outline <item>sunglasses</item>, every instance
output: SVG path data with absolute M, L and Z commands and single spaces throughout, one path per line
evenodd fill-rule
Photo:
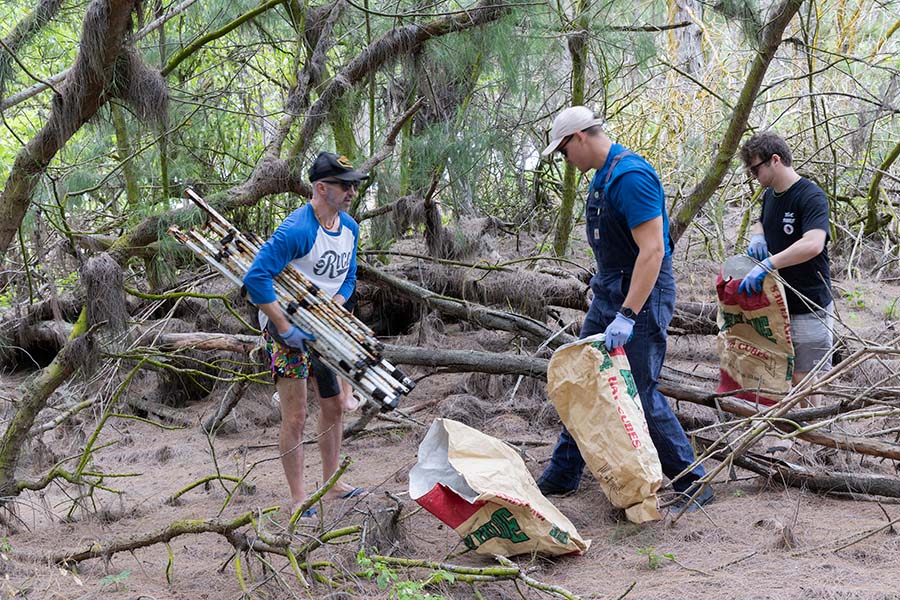
M 339 185 L 343 191 L 350 191 L 351 189 L 355 190 L 359 188 L 360 184 L 360 181 L 353 181 L 331 180 L 323 180 L 323 182 L 335 185 Z
M 565 158 L 567 158 L 567 151 L 565 147 L 569 142 L 572 138 L 574 134 L 572 134 L 563 139 L 562 143 L 558 146 L 557 151 Z
M 748 170 L 753 177 L 757 177 L 759 168 L 772 160 L 772 156 L 768 157 L 770 158 L 765 159 L 754 165 L 748 166 Z

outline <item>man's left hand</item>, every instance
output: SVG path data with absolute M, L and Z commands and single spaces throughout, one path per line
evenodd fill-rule
M 633 335 L 634 321 L 617 312 L 615 319 L 605 330 L 605 346 L 610 350 L 620 347 L 630 341 Z
M 738 288 L 738 293 L 742 293 L 748 296 L 751 296 L 762 292 L 763 282 L 767 274 L 775 269 L 768 257 L 764 261 L 754 266 L 751 270 L 743 279 Z

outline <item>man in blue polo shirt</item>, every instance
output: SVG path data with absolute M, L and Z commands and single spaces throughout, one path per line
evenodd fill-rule
M 695 461 L 694 452 L 684 431 L 666 400 L 656 388 L 666 350 L 667 327 L 674 311 L 675 287 L 671 259 L 672 247 L 662 185 L 653 167 L 643 158 L 610 140 L 602 130 L 603 121 L 582 105 L 563 110 L 555 119 L 550 134 L 550 143 L 543 152 L 544 157 L 557 152 L 582 172 L 595 170 L 586 204 L 587 237 L 597 262 L 597 272 L 591 280 L 593 299 L 580 334 L 582 338 L 603 332 L 608 349 L 624 346 L 641 400 L 646 420 L 665 475 L 673 479 Z M 577 489 L 585 463 L 573 438 L 564 426 L 547 468 L 537 482 L 541 490 L 546 495 L 563 494 Z M 680 511 L 697 489 L 692 485 L 706 473 L 699 465 L 672 485 L 681 496 L 674 506 Z M 685 510 L 695 510 L 713 499 L 713 492 L 707 487 Z

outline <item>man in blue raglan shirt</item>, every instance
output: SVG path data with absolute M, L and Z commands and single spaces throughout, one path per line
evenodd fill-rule
M 355 288 L 356 278 L 356 259 L 359 225 L 346 212 L 361 182 L 369 176 L 354 169 L 345 157 L 322 151 L 308 170 L 314 193 L 309 203 L 291 213 L 260 250 L 243 281 L 252 302 L 260 308 L 260 324 L 265 339 L 282 415 L 279 444 L 282 464 L 290 490 L 293 511 L 306 500 L 303 475 L 304 455 L 302 440 L 307 410 L 307 379 L 312 369 L 319 402 L 318 437 L 324 482 L 338 469 L 342 434 L 342 411 L 353 408 L 354 401 L 350 387 L 308 352 L 304 343 L 313 339 L 311 335 L 289 322 L 276 300 L 272 280 L 290 263 L 337 303 L 347 307 Z M 348 498 L 361 494 L 363 490 L 340 482 L 326 494 L 326 499 Z M 314 507 L 304 513 L 304 517 L 314 516 Z
M 610 140 L 602 130 L 603 121 L 582 105 L 563 110 L 555 119 L 550 134 L 550 143 L 543 152 L 544 157 L 557 152 L 583 173 L 595 169 L 586 204 L 587 237 L 597 262 L 597 272 L 591 280 L 593 299 L 581 330 L 581 338 L 603 332 L 608 349 L 624 346 L 640 397 L 651 437 L 657 450 L 664 474 L 672 479 L 694 462 L 694 452 L 684 431 L 666 400 L 656 388 L 666 350 L 667 327 L 672 317 L 675 301 L 675 287 L 671 259 L 672 247 L 662 185 L 653 167 L 643 158 Z M 585 463 L 573 438 L 564 426 L 547 468 L 537 482 L 541 490 L 546 495 L 564 494 L 577 489 Z M 706 473 L 701 465 L 672 484 L 680 496 L 674 507 L 680 510 L 697 489 L 692 485 Z M 707 487 L 686 510 L 695 510 L 713 499 L 713 492 Z

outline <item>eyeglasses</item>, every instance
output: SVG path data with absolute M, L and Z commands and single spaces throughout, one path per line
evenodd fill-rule
M 575 134 L 571 134 L 565 137 L 560 145 L 558 146 L 557 151 L 565 158 L 567 158 L 567 152 L 565 147 Z
M 748 167 L 748 170 L 753 177 L 757 177 L 759 168 L 772 160 L 772 156 L 771 156 L 764 160 L 763 160 L 756 164 Z
M 360 181 L 325 180 L 322 182 L 341 186 L 343 191 L 348 191 L 352 189 L 354 190 L 358 189 L 360 185 Z

